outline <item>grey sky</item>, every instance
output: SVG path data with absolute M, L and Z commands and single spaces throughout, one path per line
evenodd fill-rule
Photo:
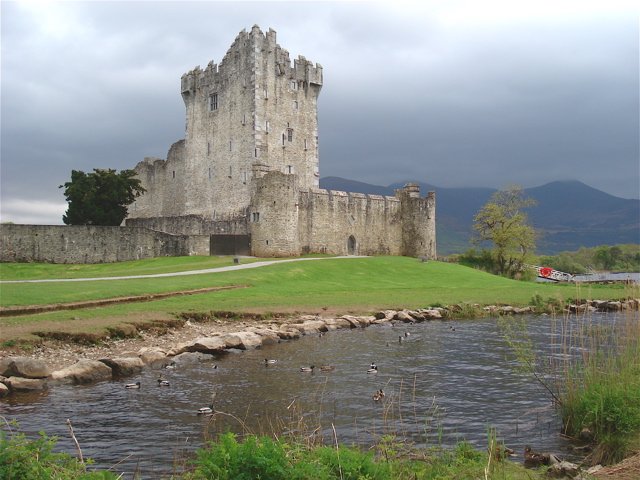
M 170 144 L 184 136 L 184 107 L 179 93 L 180 75 L 198 65 L 205 66 L 212 59 L 219 62 L 239 31 L 255 24 L 278 31 L 278 43 L 295 57 L 300 54 L 323 65 L 325 83 L 319 101 L 321 176 L 338 176 L 381 185 L 412 179 L 442 187 L 465 186 L 501 187 L 514 182 L 529 187 L 555 180 L 575 179 L 623 198 L 639 198 L 639 150 L 638 9 L 632 1 L 468 1 L 370 3 L 366 2 L 59 2 L 35 3 L 2 1 L 1 130 L 1 220 L 25 223 L 60 223 L 66 205 L 59 186 L 70 178 L 71 169 L 132 168 L 145 156 L 165 157 Z

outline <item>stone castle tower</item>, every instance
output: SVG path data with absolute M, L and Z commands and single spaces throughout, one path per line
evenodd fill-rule
M 147 191 L 130 208 L 126 224 L 180 235 L 209 235 L 211 254 L 250 254 L 260 256 L 290 256 L 305 253 L 358 254 L 366 255 L 383 254 L 435 257 L 435 196 L 433 192 L 423 199 L 416 185 L 410 184 L 391 197 L 332 191 L 319 189 L 317 101 L 323 82 L 322 67 L 300 56 L 292 62 L 287 51 L 276 44 L 276 32 L 271 29 L 265 34 L 255 25 L 250 32 L 240 32 L 220 63 L 210 62 L 203 71 L 199 66 L 181 77 L 181 93 L 186 109 L 186 138 L 171 145 L 167 159 L 146 158 L 134 168 Z
M 231 217 L 242 214 L 249 205 L 251 196 L 251 180 L 271 170 L 296 175 L 297 186 L 302 189 L 317 187 L 319 178 L 318 154 L 317 100 L 322 84 L 322 67 L 300 56 L 291 64 L 289 53 L 276 43 L 276 31 L 270 30 L 264 35 L 256 25 L 250 32 L 241 31 L 219 65 L 211 62 L 203 71 L 199 66 L 181 77 L 181 92 L 186 108 L 186 138 L 174 144 L 169 153 L 169 163 L 159 163 L 157 159 L 147 159 L 136 167 L 145 185 L 162 185 L 162 194 L 155 188 L 135 203 L 133 214 L 144 217 L 200 215 L 214 219 Z

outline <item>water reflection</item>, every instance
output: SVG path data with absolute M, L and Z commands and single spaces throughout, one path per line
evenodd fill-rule
M 49 393 L 11 396 L 0 403 L 1 415 L 19 422 L 21 430 L 31 433 L 43 430 L 60 438 L 59 447 L 74 452 L 65 421 L 70 419 L 85 456 L 92 457 L 100 467 L 113 467 L 117 472 L 141 470 L 147 479 L 179 469 L 185 453 L 202 445 L 203 438 L 227 429 L 260 433 L 316 427 L 330 439 L 334 424 L 340 443 L 369 445 L 384 433 L 393 432 L 418 444 L 452 444 L 464 438 L 482 449 L 487 443 L 487 429 L 494 426 L 507 445 L 521 452 L 526 443 L 539 449 L 563 453 L 565 442 L 558 434 L 560 425 L 547 392 L 526 374 L 518 373 L 513 356 L 498 331 L 495 318 L 450 322 L 432 322 L 412 325 L 378 326 L 358 330 L 330 332 L 322 337 L 314 335 L 252 351 L 234 353 L 161 372 L 170 383 L 169 388 L 157 385 L 158 369 L 148 369 L 138 376 L 90 386 L 55 386 Z M 556 332 L 573 328 L 571 322 L 556 322 L 547 317 L 528 317 L 527 323 L 537 348 L 558 358 L 568 354 Z M 215 408 L 230 415 L 217 415 L 212 418 L 196 414 L 199 408 L 210 404 L 212 392 L 216 391 Z M 334 372 L 301 373 L 301 365 L 336 365 Z M 615 323 L 616 315 L 596 315 L 593 323 Z M 371 395 L 379 389 L 385 390 L 384 401 L 374 402 Z M 141 381 L 141 390 L 125 390 L 124 383 Z M 378 365 L 378 374 L 366 373 L 371 361 Z M 277 359 L 277 364 L 265 366 L 264 358 Z

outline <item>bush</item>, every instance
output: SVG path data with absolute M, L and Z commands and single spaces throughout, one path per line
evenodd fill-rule
M 24 434 L 20 433 L 9 435 L 5 432 L 0 432 L 0 479 L 7 480 L 92 480 L 98 479 L 107 480 L 117 479 L 116 475 L 109 472 L 87 472 L 85 465 L 66 453 L 54 453 L 53 449 L 56 443 L 56 438 L 47 437 L 43 432 L 36 440 L 28 440 Z

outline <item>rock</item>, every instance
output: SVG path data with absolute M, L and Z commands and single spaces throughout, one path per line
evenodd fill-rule
M 172 361 L 176 366 L 180 366 L 198 363 L 204 361 L 208 360 L 212 358 L 211 356 L 201 352 L 184 352 L 174 357 Z
M 288 340 L 299 339 L 301 335 L 299 330 L 290 328 L 289 325 L 286 325 L 287 328 L 281 328 L 277 333 L 279 338 L 281 339 Z
M 414 318 L 405 310 L 401 310 L 403 311 L 399 311 L 394 315 L 394 319 L 397 320 L 407 323 L 414 322 Z
M 359 328 L 362 326 L 361 325 L 357 318 L 352 316 L 346 315 L 343 316 L 336 320 L 339 321 L 346 322 L 349 324 L 349 328 Z
M 6 380 L 6 384 L 11 391 L 41 391 L 46 389 L 47 385 L 46 380 L 42 379 L 32 379 L 20 377 L 10 377 Z
M 547 469 L 547 476 L 554 478 L 575 478 L 579 473 L 579 467 L 571 462 L 565 461 L 561 461 L 553 464 Z
M 373 316 L 359 316 L 361 317 L 356 317 L 356 318 L 362 327 L 365 327 L 370 325 L 375 321 L 375 317 Z
M 440 310 L 438 309 L 426 309 L 422 311 L 423 318 L 424 318 L 428 320 L 438 319 L 442 319 L 442 314 Z
M 606 310 L 609 311 L 617 311 L 622 310 L 622 303 L 619 301 L 610 301 L 606 303 Z
M 263 328 L 252 328 L 250 331 L 260 336 L 261 338 L 262 345 L 268 345 L 280 343 L 280 339 L 277 332 L 271 329 Z
M 34 359 L 27 357 L 5 357 L 0 362 L 0 375 L 9 377 L 12 376 L 36 379 L 37 378 L 46 378 L 51 374 L 51 370 L 42 360 Z
M 517 314 L 524 314 L 531 313 L 533 312 L 533 308 L 530 306 L 526 306 L 528 307 L 515 307 L 514 309 L 514 313 Z
M 157 364 L 162 362 L 166 360 L 167 354 L 164 350 L 158 348 L 154 348 L 142 347 L 137 353 L 137 354 L 144 364 L 149 365 Z
M 512 306 L 503 306 L 498 308 L 498 312 L 501 314 L 505 314 L 510 315 L 515 313 L 515 308 Z
M 0 383 L 0 398 L 2 398 L 6 396 L 10 393 L 9 387 L 4 383 Z
M 294 326 L 299 329 L 301 333 L 305 334 L 310 334 L 322 332 L 326 332 L 328 330 L 326 324 L 323 320 L 309 320 L 311 321 L 306 321 L 301 324 L 295 324 Z
M 50 375 L 53 380 L 76 384 L 84 384 L 111 379 L 113 375 L 112 369 L 104 363 L 96 360 L 83 359 L 68 367 L 54 372 Z
M 385 310 L 379 312 L 375 314 L 375 318 L 378 320 L 382 320 L 389 321 L 393 319 L 397 312 L 394 310 Z
M 100 359 L 100 361 L 112 369 L 112 374 L 119 376 L 128 376 L 141 372 L 144 366 L 144 362 L 138 357 L 116 357 L 111 359 Z
M 243 350 L 246 350 L 260 347 L 262 344 L 262 338 L 258 335 L 252 332 L 246 331 L 236 332 L 228 335 L 228 337 L 236 337 L 238 340 L 238 345 L 231 348 L 239 348 Z
M 348 320 L 344 318 L 339 318 L 335 319 L 326 319 L 324 320 L 328 330 L 342 329 L 347 328 L 353 328 L 354 325 Z
M 213 336 L 211 337 L 202 337 L 197 339 L 185 348 L 187 352 L 200 352 L 204 353 L 213 354 L 223 352 L 227 348 L 227 344 L 222 336 Z

